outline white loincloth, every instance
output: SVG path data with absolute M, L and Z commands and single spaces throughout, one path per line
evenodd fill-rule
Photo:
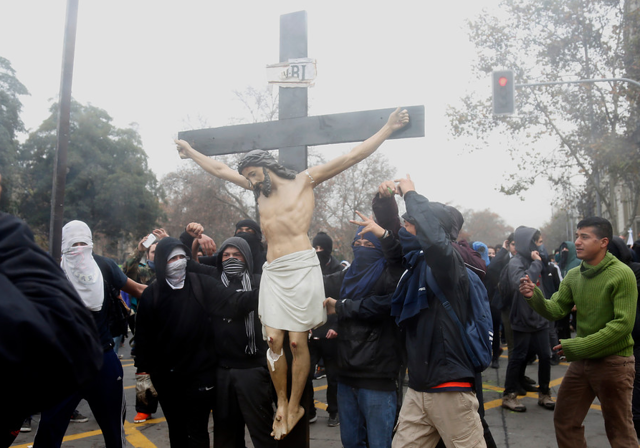
M 286 255 L 264 265 L 260 284 L 258 314 L 263 326 L 287 331 L 304 332 L 318 327 L 325 323 L 327 319 L 326 311 L 323 306 L 325 295 L 322 273 L 315 249 L 310 249 Z

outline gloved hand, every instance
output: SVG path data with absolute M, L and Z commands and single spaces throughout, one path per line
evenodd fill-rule
M 137 400 L 146 405 L 148 405 L 148 395 L 151 395 L 153 397 L 157 397 L 157 392 L 154 387 L 150 379 L 150 375 L 146 373 L 136 373 L 136 394 Z

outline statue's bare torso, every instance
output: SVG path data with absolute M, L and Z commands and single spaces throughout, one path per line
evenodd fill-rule
M 267 261 L 271 263 L 278 258 L 296 252 L 311 249 L 311 244 L 308 236 L 308 232 L 313 213 L 315 202 L 314 195 L 310 178 L 303 172 L 294 179 L 274 179 L 274 175 L 271 176 L 273 182 L 279 186 L 267 198 L 262 193 L 258 199 L 261 227 L 268 246 L 267 255 Z

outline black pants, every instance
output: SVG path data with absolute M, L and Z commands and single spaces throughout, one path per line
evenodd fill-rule
M 492 306 L 491 305 L 491 310 L 493 330 L 492 353 L 492 359 L 496 360 L 499 358 L 501 342 L 500 334 L 501 320 L 501 314 L 500 310 Z
M 104 365 L 91 383 L 51 408 L 42 412 L 33 447 L 60 447 L 72 414 L 83 397 L 88 403 L 95 418 L 101 429 L 107 448 L 119 448 L 126 445 L 123 421 L 124 423 L 126 409 L 122 379 L 123 371 L 121 363 L 114 351 L 110 349 L 103 354 Z
M 518 380 L 523 376 L 526 369 L 528 352 L 530 347 L 537 354 L 539 359 L 538 374 L 538 381 L 541 393 L 545 394 L 549 393 L 550 371 L 550 358 L 551 354 L 549 344 L 549 335 L 548 328 L 544 328 L 533 332 L 521 332 L 513 329 L 514 345 L 513 353 L 510 354 L 506 375 L 504 395 L 516 392 Z
M 152 375 L 151 379 L 158 393 L 158 398 L 168 425 L 170 444 L 171 448 L 210 448 L 210 442 L 208 428 L 209 417 L 215 405 L 215 385 L 212 379 L 209 384 L 191 381 L 187 375 L 180 378 L 171 378 L 164 376 Z
M 258 448 L 269 447 L 277 447 L 278 443 L 271 435 L 274 416 L 272 386 L 270 375 L 266 367 L 259 367 L 243 369 L 233 369 L 218 367 L 216 382 L 216 405 L 214 409 L 214 448 L 245 448 L 245 423 L 249 431 L 254 447 Z
M 636 432 L 640 438 L 640 341 L 634 346 L 635 368 L 635 375 L 633 388 L 632 403 L 632 409 L 633 421 Z
M 329 339 L 323 338 L 321 339 L 311 339 L 309 342 L 310 360 L 311 358 L 310 380 L 313 379 L 314 368 L 322 357 L 324 361 L 324 365 L 327 378 L 327 413 L 333 414 L 338 412 L 337 393 L 337 339 Z M 313 401 L 313 389 L 311 386 L 311 397 Z

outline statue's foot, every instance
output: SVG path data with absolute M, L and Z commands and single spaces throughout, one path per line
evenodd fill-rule
M 288 420 L 288 426 L 289 432 L 294 427 L 303 416 L 305 411 L 303 407 L 299 406 L 298 405 L 296 409 L 289 409 Z
M 287 415 L 287 410 L 286 406 L 282 406 L 277 409 L 272 428 L 273 430 L 271 436 L 276 440 L 281 440 L 288 434 L 289 430 Z

